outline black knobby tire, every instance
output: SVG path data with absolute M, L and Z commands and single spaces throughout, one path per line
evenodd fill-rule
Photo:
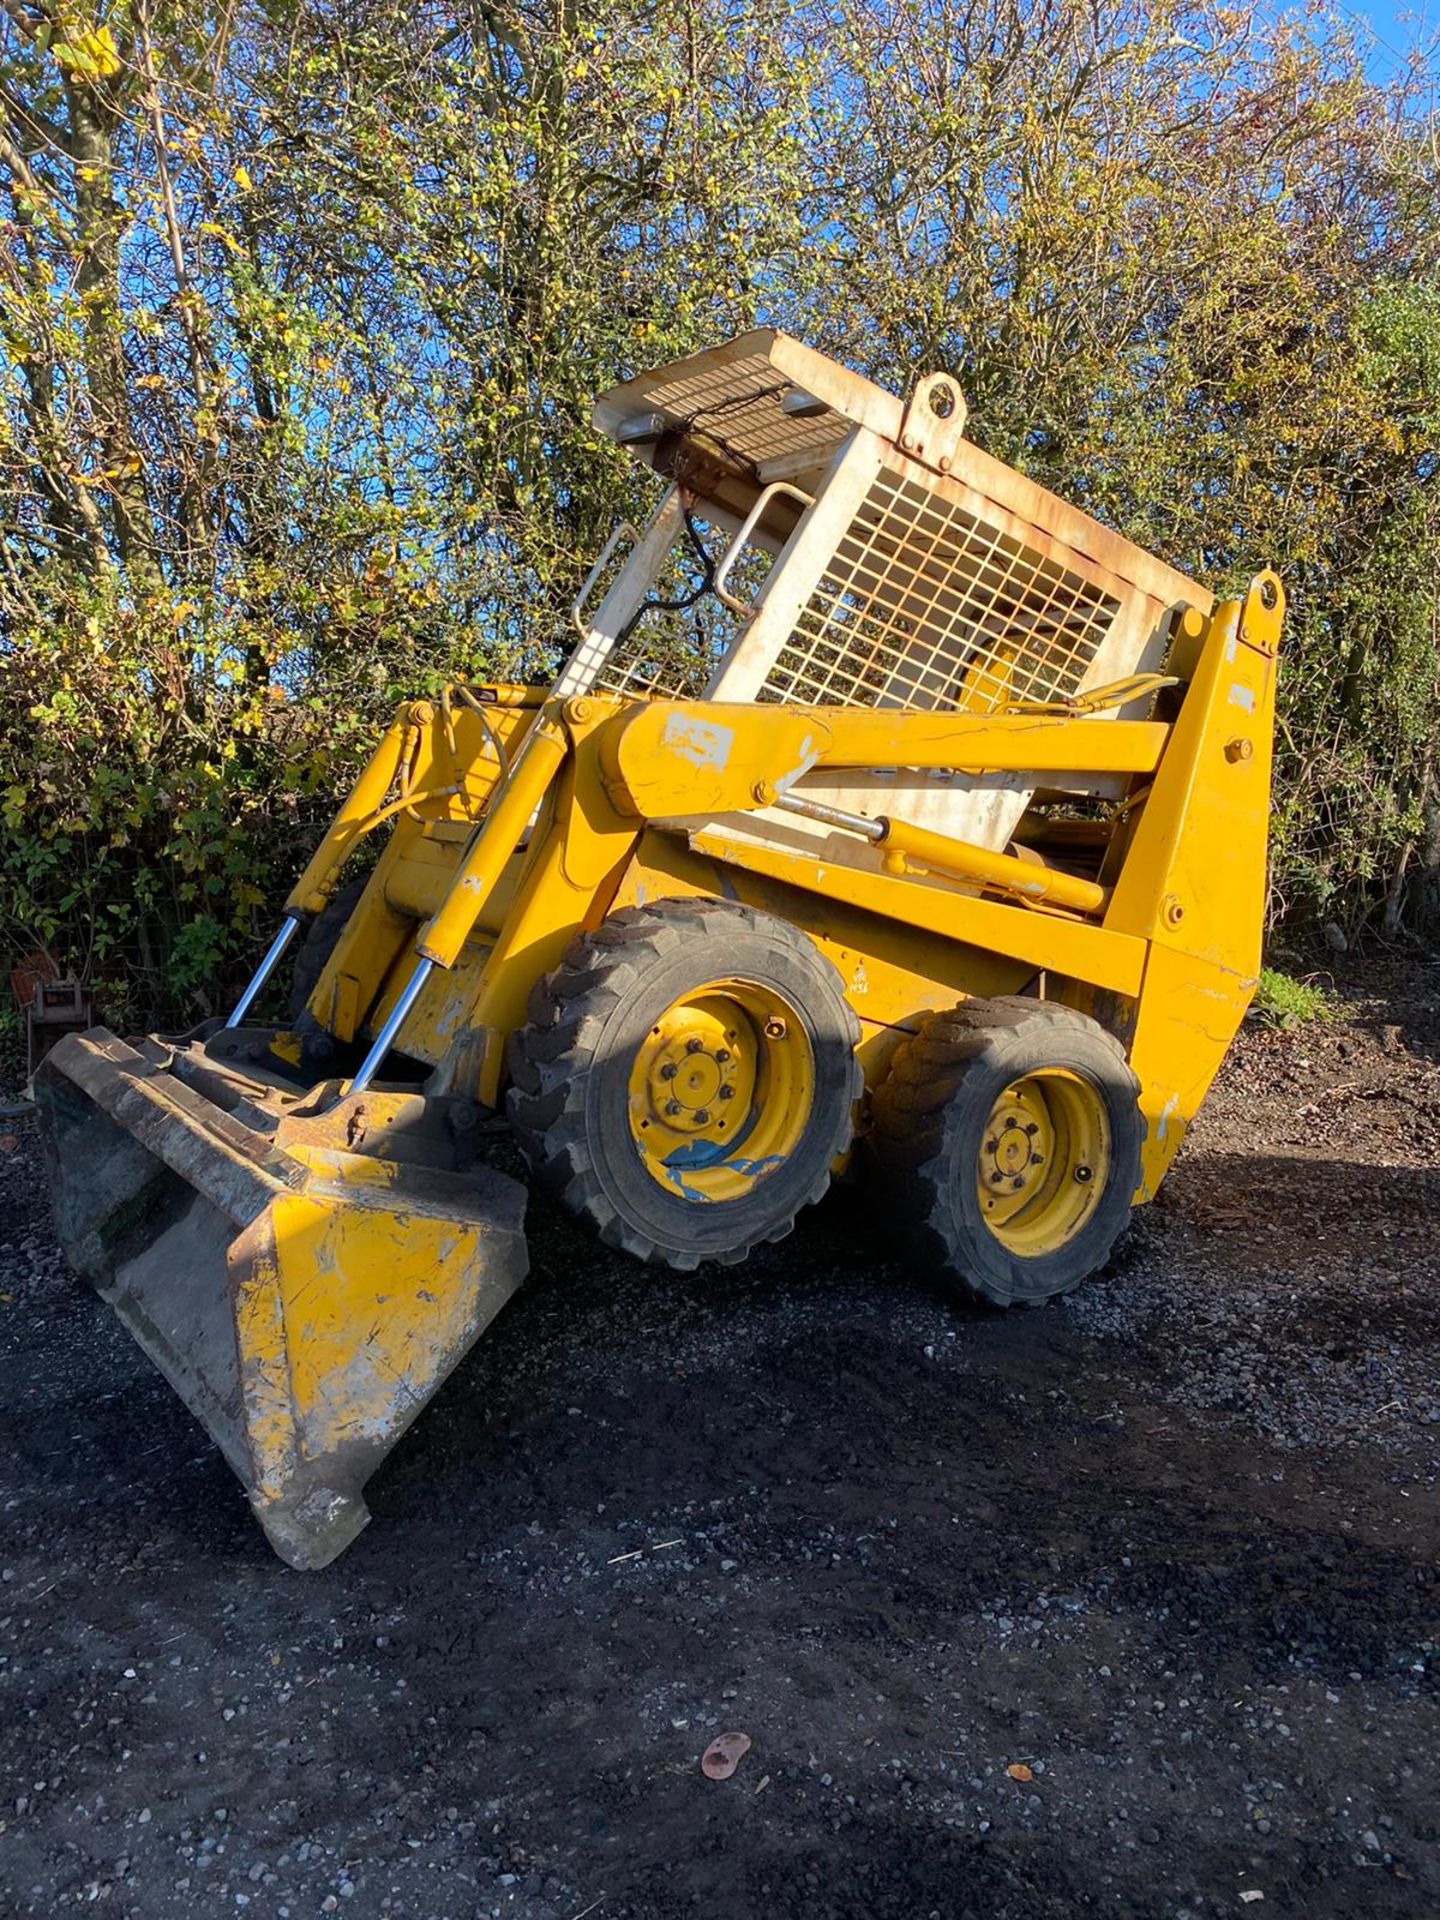
M 1019 996 L 972 1001 L 930 1017 L 898 1050 L 872 1105 L 871 1151 L 902 1213 L 902 1225 L 929 1263 L 962 1283 L 974 1297 L 994 1305 L 1037 1304 L 1070 1290 L 1105 1263 L 1127 1220 L 1138 1185 L 1144 1126 L 1138 1103 L 1139 1084 L 1118 1041 L 1091 1019 L 1068 1007 Z M 1049 1251 L 1021 1254 L 998 1237 L 987 1221 L 976 1177 L 991 1115 L 1007 1088 L 1045 1071 L 1072 1077 L 1100 1101 L 1108 1128 L 1110 1149 L 1103 1185 L 1088 1217 L 1065 1243 Z
M 611 1245 L 641 1259 L 689 1271 L 704 1261 L 738 1262 L 759 1244 L 784 1237 L 802 1207 L 819 1199 L 829 1184 L 831 1163 L 850 1145 L 863 1076 L 855 1054 L 860 1029 L 835 969 L 799 929 L 754 910 L 720 900 L 676 899 L 620 910 L 595 931 L 578 938 L 557 970 L 540 978 L 531 994 L 527 1024 L 510 1038 L 508 1116 L 535 1179 Z M 779 995 L 802 1023 L 813 1073 L 813 1098 L 793 1149 L 734 1199 L 696 1200 L 670 1191 L 649 1171 L 632 1135 L 630 1071 L 665 1012 L 720 974 Z
M 289 1001 L 289 1013 L 292 1026 L 302 1026 L 310 999 L 347 923 L 358 905 L 368 883 L 367 877 L 359 877 L 349 882 L 335 893 L 320 912 L 311 919 L 295 958 Z

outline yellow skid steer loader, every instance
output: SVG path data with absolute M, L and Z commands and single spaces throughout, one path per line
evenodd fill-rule
M 647 527 L 616 529 L 576 600 L 574 650 L 550 686 L 458 684 L 400 709 L 289 898 L 281 929 L 231 1016 L 178 1040 L 122 1041 L 101 1028 L 61 1040 L 39 1072 L 62 1242 L 223 1448 L 277 1552 L 301 1568 L 331 1560 L 366 1523 L 363 1482 L 525 1276 L 524 1189 L 483 1163 L 481 1117 L 503 1109 L 536 1181 L 615 1248 L 673 1268 L 733 1260 L 785 1234 L 858 1144 L 920 1251 L 971 1295 L 998 1305 L 1048 1300 L 1103 1264 L 1132 1207 L 1153 1196 L 1244 1014 L 1259 962 L 1281 586 L 1269 572 L 1218 605 L 1211 594 L 968 442 L 964 398 L 948 375 L 923 378 L 906 403 L 781 334 L 763 330 L 628 381 L 599 400 L 596 424 L 668 483 Z M 265 983 L 297 935 L 294 1004 L 283 1030 L 250 1020 Z M 363 880 L 340 884 L 346 859 L 383 828 L 384 846 Z

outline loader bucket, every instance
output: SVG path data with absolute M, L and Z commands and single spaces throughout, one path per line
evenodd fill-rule
M 226 1455 L 275 1551 L 295 1568 L 323 1567 L 367 1524 L 364 1483 L 525 1276 L 524 1188 L 486 1167 L 457 1170 L 467 1117 L 458 1102 L 378 1089 L 344 1097 L 338 1087 L 288 1094 L 219 1066 L 203 1046 L 128 1045 L 101 1028 L 62 1039 L 36 1074 L 36 1091 L 45 1108 L 58 1233 L 72 1265 L 95 1285 Z

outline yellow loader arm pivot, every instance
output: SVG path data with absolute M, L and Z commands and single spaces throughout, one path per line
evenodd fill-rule
M 62 1241 L 223 1448 L 277 1551 L 298 1567 L 324 1564 L 364 1525 L 363 1481 L 524 1277 L 524 1188 L 483 1164 L 481 1116 L 504 1111 L 535 1181 L 613 1246 L 662 1266 L 733 1260 L 784 1234 L 839 1170 L 875 1181 L 917 1248 L 965 1295 L 1004 1305 L 1054 1298 L 1103 1265 L 1133 1206 L 1153 1197 L 1244 1013 L 1259 965 L 1281 587 L 1269 572 L 1225 602 L 971 445 L 954 381 L 930 375 L 906 404 L 782 335 L 762 331 L 627 382 L 597 403 L 596 422 L 665 481 L 649 525 L 610 540 L 575 603 L 577 643 L 551 686 L 459 685 L 401 708 L 286 902 L 284 923 L 230 1017 L 176 1041 L 122 1042 L 101 1029 L 60 1042 L 39 1073 Z M 288 1025 L 252 1024 L 272 975 L 300 942 Z M 364 883 L 338 892 L 350 853 L 377 833 L 385 842 Z

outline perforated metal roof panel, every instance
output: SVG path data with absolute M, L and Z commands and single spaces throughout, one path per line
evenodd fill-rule
M 918 454 L 907 430 L 907 409 L 895 395 L 775 329 L 761 329 L 623 382 L 599 397 L 592 414 L 596 427 L 619 442 L 640 431 L 632 450 L 648 465 L 662 467 L 659 435 L 691 435 L 719 448 L 752 476 L 740 494 L 777 478 L 812 479 L 832 463 L 854 426 L 867 429 L 895 448 L 903 471 Z M 934 473 L 930 484 L 984 519 L 987 504 L 1028 524 L 1034 544 L 1044 553 L 1110 584 L 1120 582 L 1165 606 L 1189 603 L 1208 613 L 1214 601 L 1209 590 L 959 435 L 952 441 L 953 460 L 945 473 Z M 737 499 L 727 490 L 726 506 L 734 507 Z
M 826 464 L 853 424 L 867 424 L 891 438 L 898 434 L 902 409 L 895 396 L 777 331 L 765 328 L 639 376 L 608 390 L 594 405 L 593 422 L 609 436 L 621 440 L 627 428 L 654 416 L 672 429 L 697 431 L 767 480 L 779 464 L 788 473 Z M 793 409 L 809 400 L 818 405 L 799 414 Z M 647 457 L 644 444 L 636 448 L 642 458 Z

